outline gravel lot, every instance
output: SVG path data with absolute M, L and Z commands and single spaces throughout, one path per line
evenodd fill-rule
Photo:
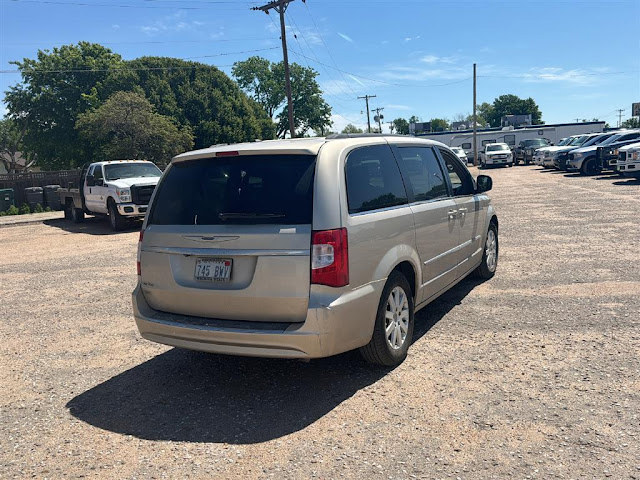
M 586 178 L 524 166 L 488 171 L 495 181 L 492 194 L 500 219 L 500 260 L 496 277 L 483 284 L 467 280 L 418 314 L 414 342 L 406 362 L 391 372 L 368 367 L 355 352 L 310 362 L 224 357 L 166 348 L 140 339 L 131 316 L 130 295 L 135 283 L 136 230 L 113 235 L 103 220 L 91 219 L 79 227 L 61 220 L 0 228 L 0 386 L 0 478 L 349 478 L 589 478 L 640 479 L 640 182 L 611 176 Z

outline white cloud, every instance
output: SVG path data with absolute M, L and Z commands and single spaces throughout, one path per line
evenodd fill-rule
M 113 30 L 118 30 L 120 29 L 120 25 L 116 24 L 113 24 L 112 27 Z
M 459 67 L 447 68 L 425 68 L 410 66 L 391 66 L 386 68 L 380 75 L 381 78 L 391 81 L 420 81 L 437 79 L 448 80 L 455 80 L 462 79 L 471 75 L 471 73 L 465 69 Z
M 404 40 L 405 43 L 408 42 L 420 39 L 421 37 L 421 35 L 418 35 L 414 37 L 405 37 Z
M 348 74 L 347 75 L 348 77 L 362 86 L 366 86 L 365 83 L 360 80 L 356 77 L 352 75 Z
M 598 81 L 598 74 L 604 73 L 609 70 L 607 68 L 581 69 L 572 69 L 568 70 L 558 67 L 535 67 L 530 69 L 527 73 L 521 75 L 524 81 L 536 83 L 568 83 L 576 85 L 592 85 Z
M 385 108 L 391 110 L 395 110 L 408 111 L 413 109 L 410 106 L 398 104 L 389 104 L 385 105 Z
M 345 34 L 338 32 L 337 33 L 338 35 L 345 40 L 351 43 L 354 43 L 353 39 L 352 39 L 348 36 Z
M 433 55 L 428 55 L 421 58 L 420 61 L 427 64 L 435 64 L 439 63 L 446 64 L 454 64 L 457 62 L 457 58 L 453 56 L 447 57 L 440 57 Z
M 180 11 L 172 15 L 165 16 L 146 25 L 139 27 L 142 32 L 150 36 L 171 32 L 180 32 L 188 30 L 196 30 L 205 25 L 202 21 L 192 21 L 187 18 L 187 14 L 183 11 Z
M 333 124 L 330 129 L 335 132 L 340 133 L 348 124 L 352 124 L 366 132 L 367 128 L 366 115 L 362 115 L 358 112 L 359 113 L 350 113 L 343 115 L 339 113 L 332 113 L 331 120 Z

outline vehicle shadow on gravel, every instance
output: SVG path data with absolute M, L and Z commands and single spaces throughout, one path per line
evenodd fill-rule
M 361 389 L 374 384 L 392 370 L 366 364 L 356 351 L 306 363 L 292 360 L 250 358 L 207 354 L 179 349 L 172 349 L 114 377 L 73 398 L 66 405 L 72 415 L 78 419 L 101 429 L 148 440 L 250 444 L 272 440 L 301 430 L 323 417 Z M 465 280 L 416 315 L 414 343 L 422 337 L 480 282 Z
M 71 221 L 64 219 L 45 220 L 43 223 L 48 226 L 54 227 L 72 233 L 82 233 L 101 236 L 104 235 L 116 235 L 124 233 L 129 233 L 140 230 L 142 223 L 140 222 L 132 222 L 122 231 L 116 232 L 111 229 L 107 218 L 95 217 L 86 217 L 82 223 L 74 223 Z
M 624 186 L 636 186 L 640 185 L 640 178 L 621 178 L 620 180 L 612 182 L 613 185 Z

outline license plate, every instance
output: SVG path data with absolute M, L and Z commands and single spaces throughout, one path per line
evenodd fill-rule
M 194 276 L 198 280 L 204 281 L 227 282 L 230 280 L 232 267 L 232 259 L 217 259 L 201 258 L 196 261 Z

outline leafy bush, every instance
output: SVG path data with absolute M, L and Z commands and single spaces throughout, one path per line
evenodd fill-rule
M 17 215 L 19 214 L 19 210 L 18 209 L 15 205 L 11 205 L 10 208 L 5 211 L 5 215 Z
M 30 208 L 28 204 L 23 204 L 20 208 L 18 214 L 22 215 L 23 214 L 30 214 L 31 212 Z
M 41 204 L 39 203 L 38 202 L 34 208 L 33 213 L 40 213 L 44 212 L 44 210 Z
M 50 212 L 52 211 L 51 207 L 47 206 L 44 210 L 44 212 Z

